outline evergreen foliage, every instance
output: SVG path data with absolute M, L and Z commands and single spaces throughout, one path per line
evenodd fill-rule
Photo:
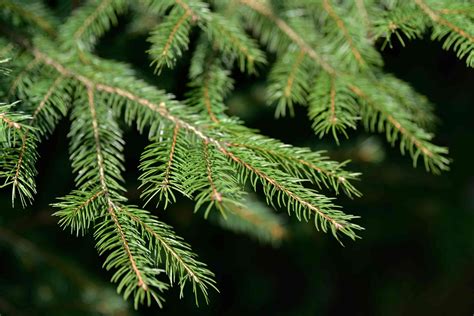
M 353 184 L 360 174 L 346 170 L 346 164 L 330 160 L 324 153 L 287 145 L 244 127 L 239 120 L 228 116 L 225 99 L 235 86 L 231 75 L 234 68 L 254 76 L 268 68 L 267 102 L 276 105 L 276 116 L 294 115 L 294 106 L 306 106 L 316 134 L 321 137 L 330 133 L 339 144 L 341 135 L 361 124 L 367 131 L 383 133 L 392 145 L 398 143 L 401 153 L 408 152 L 415 163 L 421 158 L 427 170 L 437 173 L 449 169 L 447 149 L 434 144 L 431 130 L 436 120 L 429 102 L 404 82 L 384 72 L 377 43 L 389 44 L 395 39 L 404 42 L 430 33 L 433 40 L 440 40 L 470 67 L 474 67 L 474 9 L 471 1 L 429 0 L 360 0 L 350 1 L 316 0 L 277 1 L 249 0 L 203 2 L 196 0 L 85 0 L 66 17 L 56 14 L 40 1 L 0 0 L 1 41 L 0 58 L 12 58 L 10 65 L 13 70 L 2 84 L 7 104 L 0 105 L 1 185 L 12 187 L 12 202 L 18 198 L 24 206 L 31 203 L 36 192 L 35 181 L 38 144 L 51 134 L 60 119 L 70 117 L 69 150 L 76 189 L 54 204 L 60 226 L 82 236 L 92 230 L 99 254 L 105 257 L 104 268 L 113 271 L 112 280 L 125 298 L 131 297 L 136 305 L 163 302 L 162 292 L 177 282 L 182 291 L 190 283 L 197 301 L 200 293 L 207 300 L 208 290 L 215 287 L 214 275 L 172 228 L 147 211 L 129 204 L 125 196 L 123 156 L 124 147 L 120 119 L 147 135 L 150 143 L 142 155 L 140 166 L 142 199 L 163 208 L 176 201 L 178 193 L 196 201 L 196 211 L 212 218 L 231 230 L 248 233 L 263 241 L 275 243 L 285 236 L 282 220 L 247 191 L 263 192 L 268 206 L 285 209 L 302 221 L 313 221 L 316 228 L 330 232 L 339 240 L 343 234 L 355 240 L 361 227 L 354 222 L 357 216 L 345 214 L 323 190 L 328 189 L 351 196 L 361 196 Z M 94 52 L 96 42 L 127 12 L 131 12 L 135 29 L 149 30 L 151 65 L 158 75 L 163 68 L 173 68 L 186 50 L 191 50 L 188 91 L 186 100 L 179 100 L 142 80 L 128 65 L 98 57 Z

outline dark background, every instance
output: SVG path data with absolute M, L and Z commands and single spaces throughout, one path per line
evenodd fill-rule
M 11 209 L 10 192 L 2 189 L 0 196 L 0 315 L 230 315 L 472 315 L 474 311 L 474 183 L 473 160 L 474 132 L 474 71 L 469 69 L 450 52 L 443 51 L 440 44 L 418 39 L 404 48 L 397 47 L 383 51 L 386 70 L 409 82 L 434 103 L 439 119 L 435 142 L 449 147 L 453 162 L 451 171 L 435 176 L 425 172 L 422 167 L 412 169 L 412 162 L 386 143 L 382 135 L 369 135 L 359 131 L 351 133 L 349 140 L 336 147 L 330 137 L 320 140 L 312 133 L 304 108 L 300 107 L 295 118 L 273 119 L 273 108 L 264 105 L 264 81 L 236 73 L 237 83 L 236 91 L 228 100 L 231 114 L 240 116 L 248 126 L 260 129 L 262 133 L 296 145 L 328 150 L 332 158 L 339 160 L 352 159 L 349 169 L 363 172 L 362 180 L 357 185 L 364 195 L 360 198 L 351 200 L 341 196 L 338 201 L 345 209 L 362 217 L 358 222 L 365 229 L 356 243 L 346 239 L 342 248 L 331 236 L 316 231 L 311 224 L 300 223 L 282 213 L 287 220 L 288 238 L 278 247 L 263 245 L 245 236 L 228 232 L 202 219 L 202 214 L 193 215 L 191 202 L 183 200 L 165 211 L 157 210 L 161 218 L 174 226 L 215 273 L 220 293 L 211 292 L 209 305 L 202 302 L 196 309 L 190 287 L 186 289 L 184 298 L 180 300 L 177 286 L 165 294 L 166 304 L 161 311 L 155 306 L 135 311 L 116 294 L 114 286 L 108 283 L 111 274 L 103 270 L 91 237 L 77 238 L 59 228 L 49 206 L 56 197 L 67 194 L 74 185 L 67 155 L 68 120 L 63 121 L 49 140 L 40 146 L 41 157 L 39 161 L 38 194 L 34 207 L 26 209 Z M 151 82 L 174 93 L 180 98 L 185 90 L 187 62 L 185 57 L 173 72 L 165 72 L 159 77 L 153 76 L 148 67 L 145 38 L 140 36 L 119 36 L 123 30 L 115 29 L 100 43 L 98 51 L 100 55 L 134 64 L 138 72 Z M 133 203 L 138 203 L 137 165 L 146 140 L 131 129 L 126 128 L 127 195 Z

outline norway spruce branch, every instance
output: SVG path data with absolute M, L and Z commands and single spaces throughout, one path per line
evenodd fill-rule
M 430 19 L 434 25 L 434 29 L 432 35 L 432 39 L 444 39 L 443 48 L 448 49 L 452 47 L 460 59 L 466 58 L 467 65 L 474 68 L 474 22 L 464 19 L 457 19 L 457 16 L 452 17 L 440 15 L 423 0 L 414 0 L 416 4 Z
M 94 224 L 101 213 L 101 207 L 105 202 L 100 200 L 104 198 L 104 191 L 100 188 L 96 189 L 91 189 L 90 192 L 86 192 L 77 190 L 64 197 L 60 198 L 58 203 L 52 205 L 60 210 L 54 213 L 53 215 L 59 217 L 58 225 L 63 228 L 69 228 L 72 234 L 84 236 Z
M 183 51 L 188 49 L 189 41 L 189 34 L 191 27 L 191 12 L 175 8 L 166 16 L 160 26 L 153 31 L 149 40 L 153 44 L 149 52 L 152 56 L 156 56 L 152 64 L 155 64 L 155 71 L 159 72 L 165 64 L 168 68 L 172 68 L 175 64 L 178 58 L 182 56 Z
M 213 13 L 207 22 L 206 27 L 206 32 L 209 38 L 226 57 L 233 59 L 235 59 L 241 71 L 246 71 L 250 73 L 256 72 L 256 66 L 266 63 L 265 55 L 263 53 L 258 47 L 254 39 L 250 38 L 236 21 L 227 19 L 217 13 Z
M 344 66 L 354 71 L 360 71 L 367 70 L 368 66 L 380 66 L 382 62 L 379 53 L 373 48 L 372 44 L 367 37 L 364 28 L 356 26 L 361 22 L 359 17 L 354 18 L 354 15 L 346 10 L 341 10 L 332 0 L 322 0 L 322 7 L 331 21 L 336 26 L 330 27 L 326 27 L 327 30 L 335 30 L 329 31 L 326 37 L 327 41 L 331 43 L 331 52 L 337 56 L 336 59 L 344 62 Z
M 135 306 L 146 301 L 149 305 L 152 297 L 160 306 L 162 299 L 157 292 L 167 288 L 166 284 L 157 279 L 160 270 L 154 264 L 150 250 L 143 246 L 143 240 L 137 238 L 133 226 L 128 225 L 127 219 L 120 211 L 119 203 L 124 200 L 120 195 L 123 190 L 120 184 L 122 140 L 116 126 L 105 125 L 98 120 L 111 120 L 110 113 L 104 108 L 97 108 L 94 85 L 86 85 L 84 99 L 78 101 L 84 106 L 75 108 L 73 125 L 70 131 L 84 134 L 85 138 L 80 143 L 73 139 L 71 146 L 73 169 L 77 172 L 76 183 L 85 190 L 90 190 L 90 184 L 100 185 L 104 195 L 104 201 L 100 215 L 103 220 L 97 224 L 95 231 L 95 237 L 97 241 L 97 247 L 100 255 L 106 255 L 104 266 L 107 270 L 114 269 L 112 281 L 118 283 L 118 292 L 123 294 L 126 300 L 132 293 Z M 91 124 L 91 128 L 84 125 Z
M 206 33 L 208 38 L 225 57 L 236 61 L 241 71 L 254 72 L 256 65 L 265 63 L 265 57 L 252 38 L 250 38 L 236 21 L 230 20 L 225 18 L 218 13 L 210 11 L 205 3 L 198 1 L 187 1 L 182 0 L 174 2 L 174 7 L 171 12 L 154 32 L 150 40 L 153 44 L 149 52 L 153 59 L 153 64 L 156 64 L 156 70 L 159 71 L 164 64 L 171 68 L 174 64 L 176 59 L 182 55 L 182 51 L 186 49 L 188 45 L 188 36 L 191 23 L 195 23 Z M 157 1 L 151 1 L 151 8 L 155 7 L 161 11 L 165 8 L 173 5 L 154 4 Z
M 12 19 L 18 24 L 18 17 L 25 23 L 39 28 L 51 36 L 56 34 L 55 28 L 56 22 L 51 13 L 41 2 L 35 1 L 25 1 L 25 3 L 19 3 L 19 1 L 11 0 L 0 0 L 0 6 L 2 9 L 1 15 L 5 18 Z M 33 26 L 30 30 L 35 30 Z
M 294 104 L 304 104 L 306 99 L 309 88 L 308 86 L 312 75 L 311 70 L 311 65 L 306 62 L 307 54 L 303 51 L 290 47 L 288 51 L 274 66 L 269 76 L 270 83 L 267 92 L 268 96 L 267 100 L 271 104 L 277 101 L 277 105 L 275 113 L 276 117 L 285 116 L 287 109 L 292 117 L 294 114 Z
M 168 204 L 176 201 L 176 197 L 173 191 L 185 193 L 178 182 L 174 180 L 176 172 L 178 172 L 176 165 L 177 156 L 182 154 L 185 148 L 181 144 L 182 132 L 179 125 L 175 124 L 171 134 L 166 131 L 156 137 L 154 142 L 145 150 L 141 158 L 142 162 L 140 166 L 142 173 L 139 179 L 142 183 L 141 187 L 143 190 L 141 197 L 145 199 L 146 204 L 156 197 L 159 202 L 163 202 L 163 206 L 166 210 Z M 177 154 L 177 145 L 184 149 Z
M 225 98 L 233 88 L 233 81 L 230 76 L 230 72 L 223 67 L 218 61 L 209 62 L 209 65 L 203 72 L 191 79 L 190 83 L 188 85 L 190 89 L 187 95 L 186 103 L 198 112 L 206 114 L 215 123 L 219 123 L 219 118 L 223 115 L 227 108 L 227 107 L 224 101 Z
M 170 12 L 164 17 L 162 22 L 152 31 L 149 40 L 152 44 L 151 48 L 148 52 L 153 60 L 152 65 L 155 65 L 155 71 L 159 73 L 165 65 L 169 68 L 173 68 L 177 60 L 188 47 L 191 27 L 196 24 L 204 28 L 209 17 L 209 10 L 207 4 L 196 0 L 159 1 L 153 0 L 146 0 L 145 2 L 151 10 L 159 15 L 164 15 L 166 10 L 171 8 Z
M 239 233 L 244 233 L 262 242 L 269 243 L 276 245 L 280 244 L 287 236 L 288 232 L 284 224 L 283 218 L 262 202 L 258 200 L 255 196 L 249 194 L 245 197 L 245 201 L 241 204 L 228 203 L 225 206 L 226 211 L 225 216 L 219 215 L 214 217 L 215 221 L 224 228 Z
M 299 35 L 289 26 L 287 22 L 280 18 L 274 13 L 272 9 L 267 6 L 262 2 L 257 0 L 239 0 L 239 2 L 246 6 L 254 10 L 261 15 L 275 24 L 286 37 L 293 42 L 303 51 L 318 64 L 327 72 L 333 75 L 336 71 L 324 58 L 309 45 L 305 42 L 303 38 Z
M 64 49 L 76 48 L 80 51 L 90 51 L 98 38 L 106 32 L 112 25 L 117 24 L 117 15 L 125 11 L 127 7 L 127 1 L 123 0 L 88 0 L 85 5 L 74 11 L 73 16 L 69 18 L 65 24 L 61 29 L 60 36 L 65 44 Z
M 234 154 L 226 149 L 225 145 L 214 138 L 207 135 L 197 127 L 169 113 L 163 102 L 161 105 L 154 104 L 148 100 L 139 97 L 125 90 L 101 84 L 96 84 L 96 89 L 119 95 L 148 108 L 153 111 L 158 113 L 159 115 L 193 133 L 198 137 L 209 142 L 227 157 L 245 167 L 244 169 L 259 174 L 259 178 L 265 183 L 268 183 L 273 186 L 279 182 L 273 181 L 270 177 L 234 155 Z M 321 220 L 321 228 L 327 232 L 327 224 L 331 225 L 333 234 L 336 236 L 338 231 L 354 238 L 355 234 L 352 228 L 358 228 L 358 226 L 347 221 L 355 217 L 349 216 L 341 216 L 342 212 L 339 211 L 335 212 L 329 211 L 327 215 L 324 210 L 317 207 L 318 203 L 316 197 L 311 194 L 312 198 L 309 202 L 297 197 L 297 193 L 299 193 L 300 187 L 295 188 L 297 192 L 293 192 L 285 189 L 285 186 L 279 184 L 278 191 L 282 194 L 288 196 L 292 202 L 287 204 L 288 208 L 296 211 L 298 215 L 304 213 L 306 221 L 312 212 L 315 214 L 315 222 L 319 227 L 319 220 Z M 36 55 L 43 56 L 44 61 L 60 71 L 67 73 L 68 71 L 61 65 L 40 53 L 38 51 Z M 77 79 L 90 84 L 90 80 L 80 75 L 76 75 Z M 341 217 L 341 221 L 331 218 L 334 213 L 337 217 Z
M 335 140 L 339 143 L 338 135 L 343 134 L 346 138 L 348 137 L 346 129 L 350 128 L 355 129 L 357 123 L 359 110 L 356 101 L 346 83 L 342 78 L 323 73 L 315 79 L 314 87 L 309 97 L 309 106 L 308 115 L 313 122 L 312 126 L 316 134 L 322 137 L 330 132 L 332 133 Z
M 227 158 L 218 151 L 205 140 L 200 140 L 194 150 L 190 152 L 190 157 L 187 162 L 183 167 L 183 184 L 188 192 L 195 197 L 195 213 L 204 208 L 204 217 L 207 218 L 212 209 L 217 209 L 223 217 L 227 217 L 228 205 L 238 205 L 242 204 L 245 193 L 243 185 L 239 183 L 236 176 L 237 170 L 228 162 Z
M 316 152 L 306 148 L 299 148 L 284 144 L 276 140 L 258 135 L 250 134 L 246 130 L 238 129 L 232 134 L 232 140 L 229 140 L 229 147 L 245 148 L 253 151 L 255 155 L 264 157 L 267 160 L 276 164 L 287 173 L 297 178 L 307 179 L 317 185 L 321 188 L 321 185 L 329 189 L 334 189 L 338 194 L 340 190 L 349 196 L 360 196 L 360 192 L 355 188 L 352 182 L 358 180 L 359 173 L 346 171 L 343 167 L 349 162 L 338 163 L 330 160 L 322 151 Z
M 115 205 L 110 199 L 107 203 L 107 212 L 95 228 L 95 237 L 99 254 L 107 256 L 103 266 L 108 270 L 114 269 L 115 271 L 110 281 L 118 283 L 118 292 L 123 294 L 125 299 L 131 296 L 133 297 L 135 308 L 140 304 L 146 303 L 150 305 L 152 299 L 160 306 L 162 306 L 163 299 L 159 293 L 169 288 L 167 284 L 159 279 L 158 275 L 164 271 L 158 268 L 151 250 L 146 245 L 144 239 L 135 237 L 140 236 L 140 231 L 130 223 L 130 218 Z
M 138 226 L 148 242 L 149 248 L 156 252 L 156 256 L 158 264 L 164 261 L 165 270 L 170 280 L 171 286 L 176 281 L 180 287 L 180 297 L 182 297 L 184 288 L 187 283 L 191 283 L 195 294 L 196 304 L 198 304 L 198 292 L 202 293 L 207 303 L 208 292 L 208 288 L 212 288 L 217 291 L 215 286 L 214 275 L 205 264 L 197 260 L 197 256 L 192 251 L 190 246 L 184 242 L 182 238 L 175 235 L 171 227 L 152 216 L 146 211 L 134 208 L 125 208 L 124 213 Z
M 428 22 L 426 16 L 418 14 L 418 10 L 414 7 L 406 3 L 398 6 L 388 11 L 382 11 L 379 15 L 374 17 L 374 38 L 385 38 L 382 48 L 383 50 L 387 45 L 392 46 L 392 38 L 395 37 L 404 47 L 407 39 L 411 40 L 422 37 L 426 30 Z
M 27 122 L 31 120 L 31 116 L 13 109 L 19 102 L 14 102 L 10 104 L 0 103 L 0 178 L 3 182 L 2 187 L 8 186 L 12 185 L 12 204 L 14 203 L 17 191 L 19 192 L 21 201 L 25 204 L 25 200 L 30 199 L 35 192 L 35 187 L 33 179 L 34 174 L 20 174 L 20 170 L 18 166 L 18 159 L 19 153 L 26 150 L 25 135 L 29 133 L 31 128 Z M 36 152 L 29 151 L 27 166 L 31 168 L 26 170 L 33 173 L 30 162 L 36 158 Z M 1 65 L 8 62 L 8 59 L 2 59 L 0 62 L 0 69 L 3 75 L 8 75 L 9 71 Z
M 33 179 L 34 175 L 23 171 L 28 171 L 32 172 L 31 161 L 36 158 L 37 152 L 29 150 L 30 146 L 27 149 L 24 140 L 24 136 L 31 128 L 27 123 L 31 117 L 27 115 L 13 110 L 14 104 L 0 104 L 0 178 L 2 181 L 1 187 L 12 186 L 12 205 L 19 194 L 22 203 L 26 203 L 30 199 L 32 199 L 35 192 L 35 187 Z M 23 164 L 27 168 L 18 169 L 18 156 L 20 151 L 28 149 L 27 161 Z
M 403 154 L 404 149 L 410 149 L 411 155 L 414 160 L 414 164 L 416 164 L 416 159 L 421 152 L 427 169 L 437 173 L 441 170 L 448 170 L 449 159 L 444 156 L 447 152 L 444 148 L 434 145 L 429 142 L 432 137 L 421 129 L 417 132 L 410 132 L 411 127 L 417 128 L 415 123 L 409 123 L 405 120 L 397 120 L 393 118 L 396 114 L 396 102 L 390 102 L 395 104 L 383 111 L 384 115 L 375 117 L 372 121 L 373 125 L 380 118 L 379 126 L 381 131 L 384 126 L 388 128 L 392 127 L 392 130 L 387 130 L 387 135 L 394 130 L 401 135 L 400 148 Z M 240 0 L 240 3 L 250 8 L 271 21 L 294 43 L 312 59 L 325 72 L 330 75 L 343 78 L 348 78 L 349 82 L 354 79 L 353 74 L 349 74 L 338 70 L 332 66 L 329 58 L 323 57 L 317 52 L 286 22 L 274 14 L 272 9 L 262 2 L 258 0 Z M 349 84 L 349 89 L 365 104 L 358 88 L 353 85 Z M 388 137 L 389 141 L 394 141 L 396 137 Z M 374 107 L 372 113 L 380 110 Z M 373 106 L 377 103 L 368 102 Z M 404 126 L 404 123 L 414 126 Z M 380 95 L 379 91 L 373 92 Z M 388 125 L 384 125 L 384 122 L 388 122 Z M 433 152 L 427 148 L 432 148 Z M 388 118 L 387 121 L 383 118 Z
M 65 115 L 68 105 L 68 98 L 64 98 L 63 95 L 68 89 L 68 82 L 63 77 L 59 76 L 51 80 L 47 80 L 36 83 L 37 76 L 37 72 L 30 73 L 39 65 L 37 59 L 25 59 L 26 65 L 14 79 L 10 89 L 10 93 L 15 93 L 20 97 L 28 96 L 28 101 L 24 102 L 20 105 L 21 110 L 31 115 L 27 125 L 33 127 L 33 129 L 24 130 L 21 139 L 21 146 L 15 149 L 16 154 L 14 167 L 4 171 L 4 175 L 6 179 L 5 185 L 12 185 L 12 201 L 14 202 L 18 194 L 22 205 L 25 206 L 32 202 L 34 193 L 36 193 L 36 186 L 34 180 L 36 173 L 35 163 L 38 157 L 37 150 L 38 143 L 52 132 L 59 119 Z
M 433 135 L 427 132 L 412 121 L 411 117 L 407 112 L 400 109 L 394 111 L 396 104 L 391 98 L 378 95 L 375 91 L 371 91 L 372 84 L 368 83 L 365 87 L 366 91 L 357 86 L 351 86 L 351 90 L 358 96 L 364 105 L 362 113 L 362 119 L 366 128 L 372 131 L 385 132 L 387 140 L 393 145 L 400 137 L 399 146 L 403 155 L 407 150 L 413 159 L 413 164 L 416 166 L 418 158 L 421 154 L 426 170 L 436 173 L 449 169 L 450 160 L 445 156 L 448 152 L 447 148 L 438 146 L 430 143 Z
M 155 113 L 173 123 L 178 124 L 201 139 L 207 141 L 218 149 L 222 153 L 231 159 L 235 159 L 234 155 L 230 153 L 225 149 L 225 145 L 221 143 L 212 137 L 207 135 L 197 127 L 170 113 L 163 100 L 160 104 L 156 104 L 146 99 L 136 95 L 120 87 L 116 87 L 97 82 L 93 82 L 93 80 L 77 73 L 71 70 L 37 50 L 34 50 L 34 54 L 44 63 L 55 69 L 62 74 L 72 77 L 87 86 L 92 87 L 100 92 L 104 92 L 108 94 L 115 95 L 127 100 Z M 316 213 L 323 218 L 316 221 L 317 226 L 321 219 L 321 227 L 327 231 L 327 224 L 331 225 L 331 229 L 335 235 L 340 231 L 354 237 L 353 227 L 359 227 L 348 222 L 348 220 L 354 218 L 349 216 L 335 220 L 330 217 L 334 214 L 326 214 L 322 211 Z M 294 192 L 289 195 L 293 201 L 288 203 L 290 209 L 292 207 L 300 216 L 303 208 L 309 208 L 314 210 L 319 209 L 311 203 L 317 205 L 321 202 L 319 197 L 311 202 L 296 198 L 299 192 Z M 310 215 L 306 209 L 305 217 L 309 218 Z M 108 206 L 108 211 L 113 210 L 112 206 Z M 89 87 L 88 97 L 90 98 L 91 91 Z M 130 113 L 126 116 L 131 117 L 134 115 Z M 296 205 L 301 203 L 302 209 Z M 129 88 L 134 85 L 126 84 Z M 278 188 L 283 190 L 283 185 Z M 335 213 L 339 216 L 343 213 Z M 266 180 L 271 178 L 265 176 Z M 103 171 L 98 174 L 105 174 Z M 243 164 L 243 159 L 239 161 Z M 298 186 L 298 190 L 302 189 Z M 140 285 L 144 285 L 138 281 Z M 288 193 L 288 188 L 285 192 Z M 246 163 L 247 167 L 250 165 Z M 319 216 L 313 215 L 317 218 Z
M 267 199 L 267 203 L 273 206 L 277 205 L 281 207 L 286 207 L 289 213 L 294 212 L 298 219 L 308 221 L 313 218 L 316 227 L 321 229 L 326 233 L 329 226 L 334 237 L 338 238 L 338 231 L 354 239 L 358 236 L 355 231 L 361 229 L 361 227 L 350 222 L 355 216 L 345 214 L 339 210 L 332 204 L 331 200 L 321 195 L 317 194 L 312 190 L 306 188 L 300 184 L 301 180 L 296 178 L 292 178 L 279 170 L 272 164 L 262 159 L 254 158 L 251 164 L 233 151 L 237 151 L 243 156 L 249 157 L 252 153 L 241 149 L 230 151 L 220 147 L 220 151 L 234 162 L 239 169 L 239 180 L 243 183 L 250 182 L 255 191 L 257 188 L 257 182 L 261 184 Z M 276 198 L 277 204 L 274 203 L 274 198 Z
M 427 130 L 432 130 L 438 121 L 438 119 L 435 115 L 433 106 L 426 97 L 415 91 L 411 86 L 399 79 L 389 74 L 385 74 L 378 76 L 376 86 L 382 91 L 397 100 L 397 104 L 405 110 L 409 112 L 415 122 Z
M 444 48 L 454 50 L 457 56 L 474 66 L 473 13 L 467 0 L 454 4 L 449 1 L 364 1 L 300 0 L 275 4 L 258 0 L 216 1 L 209 3 L 197 0 L 141 0 L 156 21 L 149 24 L 151 29 L 149 54 L 156 72 L 173 67 L 186 51 L 195 46 L 191 57 L 189 90 L 184 101 L 175 100 L 173 96 L 139 79 L 128 65 L 95 57 L 93 51 L 98 40 L 118 22 L 118 16 L 134 5 L 125 0 L 89 0 L 74 10 L 61 27 L 41 2 L 0 0 L 2 23 L 26 31 L 31 37 L 26 40 L 14 34 L 9 38 L 21 47 L 22 53 L 15 55 L 16 68 L 10 79 L 9 96 L 23 102 L 0 105 L 0 176 L 5 185 L 13 186 L 13 200 L 19 195 L 22 204 L 30 203 L 36 190 L 34 181 L 38 144 L 52 132 L 60 119 L 71 109 L 70 156 L 77 189 L 54 204 L 60 226 L 79 236 L 93 229 L 99 254 L 105 256 L 104 268 L 113 271 L 112 280 L 125 298 L 132 297 L 135 305 L 156 301 L 161 307 L 163 291 L 177 282 L 183 295 L 185 284 L 191 284 L 197 299 L 200 292 L 207 302 L 208 290 L 215 289 L 214 276 L 172 228 L 147 211 L 127 204 L 122 174 L 124 143 L 119 118 L 148 136 L 150 143 L 142 155 L 140 166 L 142 198 L 148 203 L 153 200 L 166 207 L 181 194 L 195 201 L 195 212 L 203 211 L 205 217 L 216 218 L 226 228 L 250 234 L 261 240 L 276 243 L 286 235 L 280 217 L 255 200 L 248 190 L 264 193 L 267 205 L 283 209 L 303 221 L 313 221 L 316 227 L 339 238 L 342 234 L 354 239 L 362 228 L 353 222 L 358 216 L 348 215 L 321 191 L 327 189 L 353 196 L 361 195 L 354 185 L 360 174 L 346 170 L 346 164 L 329 160 L 324 153 L 287 145 L 243 127 L 238 120 L 227 116 L 225 98 L 233 88 L 232 71 L 234 67 L 253 75 L 269 63 L 254 36 L 275 56 L 276 62 L 270 66 L 267 102 L 277 104 L 276 115 L 293 114 L 294 105 L 307 105 L 316 135 L 333 134 L 336 142 L 360 121 L 369 131 L 385 133 L 389 144 L 398 143 L 402 153 L 408 151 L 415 164 L 421 157 L 427 169 L 435 173 L 448 169 L 447 149 L 433 144 L 431 130 L 435 121 L 429 102 L 403 81 L 380 71 L 381 59 L 373 41 L 383 37 L 389 45 L 393 35 L 401 41 L 422 36 L 429 29 L 434 40 L 442 40 Z M 192 44 L 191 33 L 198 31 L 197 45 Z M 15 50 L 15 45 L 8 44 L 1 52 Z
M 401 3 L 389 11 L 383 12 L 381 16 L 377 17 L 376 24 L 376 37 L 385 37 L 386 43 L 390 44 L 391 36 L 395 35 L 400 42 L 405 45 L 403 35 L 408 39 L 421 38 L 427 29 L 431 29 L 432 40 L 443 40 L 443 49 L 453 49 L 459 59 L 465 59 L 468 66 L 473 67 L 474 63 L 474 23 L 472 19 L 473 14 L 471 9 L 472 5 L 467 1 L 452 2 L 448 1 L 442 1 L 433 4 L 422 0 L 415 0 L 405 3 Z

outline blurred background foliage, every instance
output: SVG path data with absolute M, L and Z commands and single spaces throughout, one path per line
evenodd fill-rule
M 419 40 L 408 44 L 405 48 L 397 47 L 383 51 L 386 70 L 409 82 L 435 104 L 439 120 L 436 143 L 449 147 L 453 162 L 451 171 L 438 176 L 426 173 L 422 167 L 413 170 L 410 158 L 402 156 L 385 142 L 382 136 L 370 136 L 357 130 L 338 147 L 330 136 L 320 141 L 312 132 L 305 108 L 299 107 L 294 118 L 274 119 L 274 109 L 264 105 L 265 69 L 259 72 L 264 76 L 257 78 L 236 73 L 236 91 L 228 98 L 231 114 L 239 116 L 251 127 L 258 128 L 262 133 L 295 145 L 328 150 L 332 158 L 339 160 L 351 159 L 350 170 L 363 172 L 362 181 L 356 184 L 364 197 L 352 200 L 340 195 L 338 202 L 347 210 L 362 217 L 357 223 L 366 228 L 357 242 L 346 240 L 343 248 L 331 237 L 316 231 L 312 225 L 299 223 L 293 218 L 286 218 L 287 233 L 282 243 L 276 247 L 260 244 L 245 236 L 225 231 L 203 219 L 201 214 L 193 215 L 193 204 L 183 198 L 166 211 L 156 210 L 161 218 L 175 227 L 216 274 L 220 293 L 211 293 L 210 304 L 196 308 L 191 290 L 180 300 L 177 288 L 168 293 L 164 309 L 142 307 L 137 311 L 115 294 L 115 289 L 109 282 L 110 275 L 100 268 L 101 261 L 92 247 L 93 238 L 77 238 L 59 228 L 49 205 L 55 197 L 65 195 L 74 186 L 67 154 L 68 121 L 63 121 L 54 134 L 40 149 L 38 194 L 34 207 L 27 209 L 12 209 L 8 190 L 0 191 L 0 315 L 7 315 L 244 315 L 471 315 L 474 311 L 474 121 L 474 71 L 469 69 L 450 52 L 443 51 L 440 44 Z M 133 64 L 139 73 L 150 82 L 173 93 L 180 99 L 186 91 L 188 55 L 171 71 L 165 71 L 158 77 L 154 76 L 145 52 L 149 45 L 138 26 L 129 31 L 118 26 L 101 41 L 98 52 L 101 56 Z M 126 179 L 129 200 L 138 204 L 137 165 L 146 140 L 126 126 Z M 132 21 L 132 17 L 125 17 L 126 22 Z

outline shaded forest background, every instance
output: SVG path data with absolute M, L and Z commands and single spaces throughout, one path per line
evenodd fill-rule
M 304 107 L 299 107 L 294 118 L 274 119 L 274 109 L 265 105 L 265 70 L 261 70 L 262 78 L 249 77 L 236 73 L 236 91 L 228 98 L 231 114 L 241 117 L 248 126 L 259 129 L 262 133 L 295 145 L 328 150 L 332 159 L 353 161 L 348 169 L 363 172 L 362 179 L 357 185 L 364 197 L 352 200 L 340 196 L 338 202 L 347 210 L 362 217 L 357 223 L 366 228 L 357 242 L 346 240 L 343 248 L 330 236 L 316 231 L 312 225 L 300 223 L 280 212 L 287 219 L 288 235 L 279 247 L 263 245 L 244 236 L 225 231 L 202 218 L 202 214 L 192 215 L 193 203 L 182 199 L 167 211 L 157 210 L 161 218 L 174 226 L 215 273 L 220 293 L 211 293 L 210 305 L 194 306 L 194 298 L 189 288 L 180 301 L 178 287 L 166 293 L 167 303 L 161 312 L 156 306 L 135 311 L 115 293 L 114 286 L 109 284 L 110 274 L 101 269 L 101 260 L 94 249 L 92 237 L 77 238 L 59 228 L 49 206 L 55 197 L 67 194 L 74 185 L 67 154 L 69 123 L 64 119 L 50 139 L 40 147 L 38 194 L 34 207 L 24 210 L 10 208 L 10 191 L 0 191 L 0 315 L 187 315 L 404 315 L 471 315 L 474 311 L 474 149 L 474 71 L 469 69 L 450 52 L 443 51 L 440 44 L 418 39 L 404 48 L 394 47 L 383 52 L 386 70 L 409 82 L 434 103 L 439 119 L 436 143 L 449 147 L 453 162 L 451 171 L 438 176 L 427 174 L 421 166 L 413 170 L 410 158 L 402 156 L 385 142 L 383 136 L 370 136 L 359 129 L 337 147 L 330 136 L 320 140 L 313 134 Z M 116 28 L 103 39 L 98 48 L 99 56 L 132 63 L 144 78 L 181 98 L 186 90 L 188 58 L 184 58 L 173 71 L 166 71 L 158 77 L 153 75 L 145 52 L 148 46 L 146 38 L 135 34 L 123 35 L 123 28 Z M 126 126 L 126 179 L 129 200 L 139 205 L 137 183 L 139 155 L 148 142 Z

